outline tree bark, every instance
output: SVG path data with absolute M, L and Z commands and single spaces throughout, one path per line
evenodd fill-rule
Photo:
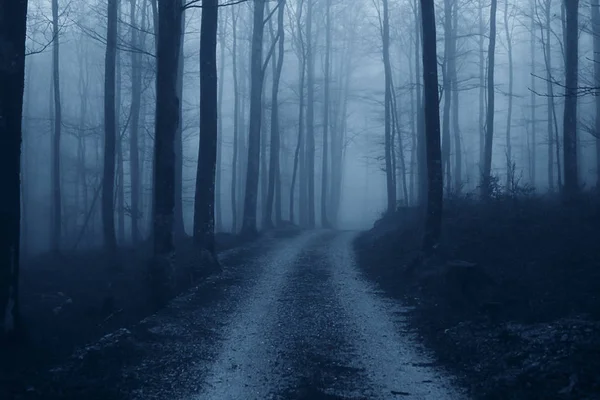
M 178 59 L 180 53 L 181 37 L 181 22 L 182 16 L 180 0 L 158 0 L 158 11 L 157 65 L 156 84 L 156 124 L 154 146 L 153 226 L 153 262 L 151 266 L 151 280 L 155 293 L 155 300 L 160 304 L 164 303 L 171 294 L 174 283 L 174 275 L 173 271 L 175 252 L 173 241 L 173 235 L 175 192 L 175 136 L 178 128 L 179 102 L 177 91 L 177 81 Z
M 13 337 L 19 333 L 21 324 L 19 310 L 20 218 L 20 165 L 22 130 L 22 120 L 25 68 L 25 53 L 27 0 L 0 1 L 0 135 L 2 142 L 0 149 L 0 181 L 4 192 L 0 198 L 0 230 L 2 239 L 0 243 L 0 338 Z
M 181 42 L 178 60 L 177 85 L 179 104 L 179 122 L 175 137 L 175 195 L 174 218 L 174 233 L 176 238 L 184 238 L 186 235 L 183 213 L 183 100 L 183 93 L 185 65 L 184 53 L 185 25 L 185 10 L 183 10 L 181 20 Z M 181 0 L 181 5 L 185 4 L 186 0 Z
M 513 162 L 512 153 L 511 132 L 513 104 L 513 83 L 514 79 L 513 66 L 513 61 L 512 40 L 509 23 L 508 14 L 509 10 L 508 1 L 505 1 L 504 16 L 505 33 L 507 42 L 509 75 L 508 98 L 507 124 L 506 129 L 506 149 L 507 167 L 506 186 L 508 190 L 512 190 L 512 179 L 515 178 L 511 176 L 512 162 Z
M 104 104 L 104 119 L 105 129 L 103 179 L 102 205 L 103 238 L 105 250 L 112 256 L 115 256 L 117 246 L 116 241 L 114 217 L 114 205 L 113 200 L 114 192 L 114 188 L 116 148 L 116 115 L 115 110 L 116 62 L 117 26 L 118 0 L 108 0 L 108 14 L 107 41 L 105 63 Z
M 211 262 L 216 262 L 215 234 L 215 181 L 217 154 L 218 128 L 218 108 L 217 99 L 218 95 L 217 86 L 218 85 L 216 48 L 217 44 L 218 0 L 203 0 L 200 47 L 200 135 L 195 194 L 194 225 L 194 241 L 197 247 L 203 251 L 207 251 L 212 258 Z
M 438 84 L 435 13 L 434 0 L 421 0 L 421 11 L 423 35 L 423 70 L 426 143 L 428 187 L 427 196 L 427 210 L 425 226 L 425 234 L 423 238 L 422 248 L 426 255 L 434 251 L 440 239 L 441 231 L 443 200 L 443 179 L 440 134 Z
M 279 108 L 278 97 L 280 80 L 283 66 L 285 37 L 284 22 L 285 0 L 282 0 L 279 5 L 277 35 L 278 44 L 277 59 L 273 78 L 272 95 L 271 130 L 270 144 L 269 175 L 267 198 L 264 216 L 264 225 L 266 228 L 273 226 L 272 215 L 277 186 L 280 179 L 280 139 Z M 275 225 L 281 225 L 281 212 L 279 208 L 276 213 Z M 279 202 L 275 202 L 276 208 L 280 206 L 281 198 Z
M 313 34 L 312 23 L 313 25 L 313 0 L 307 0 L 306 39 L 307 86 L 306 129 L 306 160 L 305 164 L 306 168 L 307 184 L 307 227 L 314 228 L 316 223 L 315 214 L 315 145 L 314 122 L 314 80 L 315 68 L 314 57 Z
M 259 177 L 261 129 L 261 116 L 263 73 L 262 69 L 263 57 L 264 10 L 265 0 L 254 0 L 253 25 L 253 31 L 251 49 L 251 82 L 250 105 L 250 114 L 248 148 L 248 156 L 246 176 L 246 188 L 244 198 L 244 212 L 242 228 L 242 235 L 249 236 L 255 236 L 257 233 L 257 208 Z
M 324 85 L 323 120 L 323 147 L 322 168 L 321 191 L 321 225 L 325 228 L 331 228 L 331 224 L 327 215 L 328 193 L 329 157 L 329 140 L 328 135 L 329 131 L 330 95 L 330 81 L 331 67 L 330 62 L 332 34 L 331 13 L 331 0 L 326 0 L 326 35 L 325 62 Z
M 495 53 L 497 0 L 492 0 L 490 15 L 490 37 L 488 51 L 488 58 L 487 85 L 488 99 L 486 120 L 485 141 L 484 164 L 482 184 L 482 193 L 484 198 L 491 197 L 491 172 L 493 144 L 494 126 L 494 121 L 495 99 L 494 93 L 495 89 L 494 84 Z
M 566 41 L 565 45 L 566 59 L 565 81 L 566 93 L 564 109 L 563 128 L 564 185 L 563 189 L 566 201 L 573 200 L 579 191 L 578 174 L 577 143 L 577 114 L 578 68 L 578 48 L 579 26 L 578 20 L 579 0 L 569 0 L 564 2 L 566 9 Z
M 59 40 L 58 7 L 58 0 L 52 0 L 52 19 L 53 35 L 52 50 L 53 92 L 54 122 L 52 148 L 52 181 L 51 185 L 52 189 L 52 219 L 51 250 L 58 253 L 60 250 L 62 230 L 62 215 L 60 169 L 60 165 L 61 157 L 60 150 L 62 123 L 62 112 L 60 86 L 59 59 L 60 61 L 59 50 L 60 45 Z
M 385 82 L 385 101 L 384 134 L 386 183 L 387 201 L 387 213 L 393 213 L 396 209 L 396 187 L 394 178 L 395 170 L 393 166 L 392 145 L 393 147 L 392 134 L 392 96 L 391 67 L 389 49 L 389 19 L 388 0 L 383 0 L 382 42 L 383 48 L 383 55 Z
M 594 33 L 593 39 L 594 57 L 594 78 L 596 87 L 600 87 L 600 0 L 591 0 L 593 33 Z M 600 96 L 595 96 L 595 126 L 596 138 L 595 142 L 596 148 L 596 169 L 597 179 L 596 183 L 597 189 L 600 189 Z
M 141 107 L 142 85 L 141 54 L 134 51 L 130 53 L 131 59 L 131 68 L 132 92 L 131 96 L 130 155 L 131 204 L 131 235 L 133 247 L 137 245 L 140 239 L 139 223 L 140 207 L 140 195 L 141 191 L 140 178 L 139 144 L 138 144 L 140 113 Z M 131 32 L 131 46 L 136 49 L 139 45 L 136 17 L 136 0 L 130 0 L 130 22 L 132 27 Z M 143 11 L 142 18 L 145 16 Z

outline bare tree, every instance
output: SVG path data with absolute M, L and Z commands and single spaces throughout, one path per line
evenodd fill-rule
M 0 230 L 2 237 L 0 244 L 0 338 L 16 335 L 20 326 L 19 303 L 20 223 L 20 159 L 21 151 L 23 98 L 24 90 L 26 24 L 28 0 L 0 1 L 0 63 L 0 136 L 3 142 L 0 148 L 0 179 L 3 189 L 0 211 Z
M 591 0 L 592 24 L 593 28 L 594 70 L 594 79 L 596 87 L 600 87 L 600 0 Z M 596 186 L 600 189 L 600 134 L 597 133 L 600 132 L 600 96 L 595 96 L 595 126 L 596 136 L 595 140 L 596 148 L 596 173 L 597 179 Z
M 60 92 L 60 81 L 59 62 L 60 58 L 59 30 L 59 20 L 58 0 L 52 0 L 52 29 L 53 33 L 52 50 L 52 65 L 53 107 L 54 111 L 53 122 L 52 159 L 52 181 L 51 185 L 52 189 L 51 234 L 51 249 L 56 252 L 60 251 L 61 231 L 62 219 L 60 162 L 61 158 L 60 149 L 62 125 L 62 109 Z
M 428 187 L 427 196 L 427 210 L 425 226 L 425 233 L 422 246 L 425 253 L 430 253 L 436 248 L 440 238 L 442 217 L 443 199 L 443 178 L 440 135 L 439 105 L 437 61 L 435 13 L 434 0 L 421 0 L 421 12 L 423 36 L 423 69 L 426 146 Z
M 281 210 L 280 155 L 280 144 L 281 138 L 279 118 L 279 107 L 278 100 L 280 80 L 283 67 L 284 55 L 285 34 L 284 25 L 285 0 L 280 0 L 278 12 L 277 34 L 278 44 L 277 59 L 273 78 L 272 95 L 271 127 L 270 150 L 268 191 L 264 217 L 264 226 L 268 228 L 273 225 L 272 220 L 272 215 L 274 203 L 276 208 L 275 212 L 276 216 L 275 221 L 275 225 L 281 224 Z
M 179 123 L 178 119 L 179 101 L 177 94 L 177 73 L 181 42 L 181 4 L 179 0 L 158 0 L 158 9 L 157 70 L 156 77 L 156 123 L 154 147 L 153 230 L 153 253 L 154 257 L 151 267 L 152 282 L 156 291 L 155 299 L 160 303 L 164 302 L 172 290 L 174 282 L 173 270 L 175 253 L 173 241 L 173 230 L 175 191 L 175 162 L 174 149 L 176 132 Z
M 565 0 L 564 4 L 566 13 L 565 54 L 565 84 L 566 92 L 564 109 L 563 128 L 564 183 L 564 195 L 567 200 L 572 200 L 579 190 L 578 177 L 577 142 L 577 108 L 578 86 L 578 66 L 579 10 L 579 0 Z
M 263 79 L 263 50 L 264 16 L 265 0 L 254 0 L 253 25 L 253 31 L 251 49 L 251 82 L 250 105 L 249 139 L 248 148 L 248 158 L 246 182 L 246 189 L 244 199 L 244 212 L 242 228 L 242 235 L 253 236 L 257 233 L 257 208 L 260 154 L 262 89 Z
M 114 217 L 114 189 L 116 138 L 117 134 L 116 129 L 116 109 L 115 104 L 117 31 L 118 0 L 108 0 L 107 19 L 108 17 L 107 34 L 107 40 L 105 62 L 104 105 L 104 119 L 105 139 L 103 176 L 102 207 L 103 236 L 105 249 L 110 255 L 115 255 L 117 246 L 116 241 Z
M 491 188 L 491 172 L 493 144 L 494 126 L 495 98 L 494 75 L 495 59 L 496 25 L 497 0 L 492 0 L 490 14 L 490 37 L 488 49 L 488 59 L 487 86 L 488 98 L 486 122 L 486 130 L 484 156 L 484 164 L 482 180 L 482 193 L 484 197 L 489 197 Z
M 197 247 L 207 254 L 211 263 L 216 263 L 216 254 L 214 233 L 215 227 L 215 179 L 217 155 L 218 125 L 217 82 L 217 58 L 216 53 L 218 17 L 218 0 L 204 0 L 203 4 L 200 49 L 200 135 L 196 182 L 194 217 L 194 241 Z

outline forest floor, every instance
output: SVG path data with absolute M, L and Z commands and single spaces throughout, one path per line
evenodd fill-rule
M 419 261 L 420 230 L 414 210 L 400 210 L 396 215 L 379 220 L 374 227 L 357 238 L 355 246 L 362 271 L 390 297 L 400 299 L 412 307 L 410 322 L 421 341 L 434 352 L 438 362 L 456 374 L 475 399 L 600 399 L 600 202 L 597 196 L 590 195 L 574 207 L 563 207 L 557 200 L 532 196 L 526 198 L 498 199 L 486 205 L 467 198 L 447 202 L 445 209 L 442 242 L 435 257 Z
M 150 243 L 145 243 L 136 248 L 121 248 L 118 257 L 121 268 L 115 268 L 102 250 L 82 250 L 74 252 L 66 252 L 61 255 L 41 254 L 25 262 L 21 269 L 21 309 L 25 330 L 25 338 L 19 342 L 0 346 L 0 398 L 4 398 L 2 392 L 6 390 L 10 393 L 30 381 L 45 368 L 70 355 L 77 347 L 96 341 L 104 335 L 137 322 L 155 312 L 157 307 L 153 301 L 147 275 L 150 251 Z M 175 294 L 180 293 L 212 273 L 208 268 L 193 269 L 192 265 L 198 265 L 191 237 L 176 242 L 176 285 Z M 230 234 L 217 234 L 217 247 L 220 257 L 234 257 L 239 248 L 253 246 Z

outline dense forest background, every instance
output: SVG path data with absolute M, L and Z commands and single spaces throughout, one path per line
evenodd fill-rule
M 418 147 L 424 131 L 419 6 L 418 1 L 311 1 L 265 2 L 259 154 L 258 221 L 262 226 L 270 195 L 272 219 L 291 221 L 306 226 L 365 227 L 391 204 L 414 205 L 424 196 L 423 153 Z M 484 169 L 486 131 L 493 134 L 491 169 L 497 191 L 559 191 L 565 183 L 564 133 L 565 74 L 568 20 L 563 1 L 502 1 L 495 5 L 495 59 L 490 58 L 490 1 L 443 0 L 436 3 L 441 132 L 445 195 L 449 196 L 478 189 Z M 101 204 L 105 134 L 104 113 L 107 2 L 33 1 L 29 5 L 26 75 L 23 126 L 23 248 L 28 254 L 58 248 L 97 246 L 102 243 Z M 113 202 L 117 243 L 130 244 L 150 235 L 155 102 L 157 3 L 151 0 L 118 1 L 117 11 L 115 108 L 116 130 Z M 253 10 L 258 1 L 219 7 L 217 49 L 219 131 L 216 182 L 216 230 L 238 232 L 242 226 L 251 116 Z M 196 1 L 185 6 L 180 82 L 182 123 L 176 137 L 177 177 L 175 227 L 180 232 L 192 230 L 199 141 L 200 79 L 199 63 L 201 10 Z M 578 9 L 579 77 L 577 110 L 577 182 L 589 187 L 597 183 L 598 144 L 596 126 L 594 7 L 586 1 Z M 269 177 L 273 145 L 279 147 L 278 177 Z M 492 83 L 494 95 L 492 129 L 488 129 L 488 87 Z

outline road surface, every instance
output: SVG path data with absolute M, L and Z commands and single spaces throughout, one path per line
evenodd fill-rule
M 168 307 L 131 328 L 118 331 L 77 352 L 69 362 L 52 369 L 54 397 L 97 399 L 239 400 L 398 399 L 461 399 L 464 395 L 443 372 L 437 369 L 407 329 L 405 319 L 406 309 L 381 296 L 374 287 L 362 277 L 354 259 L 352 243 L 355 234 L 350 232 L 315 231 L 284 238 L 266 237 L 251 246 L 228 253 L 223 260 L 225 272 L 174 300 Z M 44 398 L 51 398 L 47 388 L 29 388 L 32 394 L 45 392 Z

